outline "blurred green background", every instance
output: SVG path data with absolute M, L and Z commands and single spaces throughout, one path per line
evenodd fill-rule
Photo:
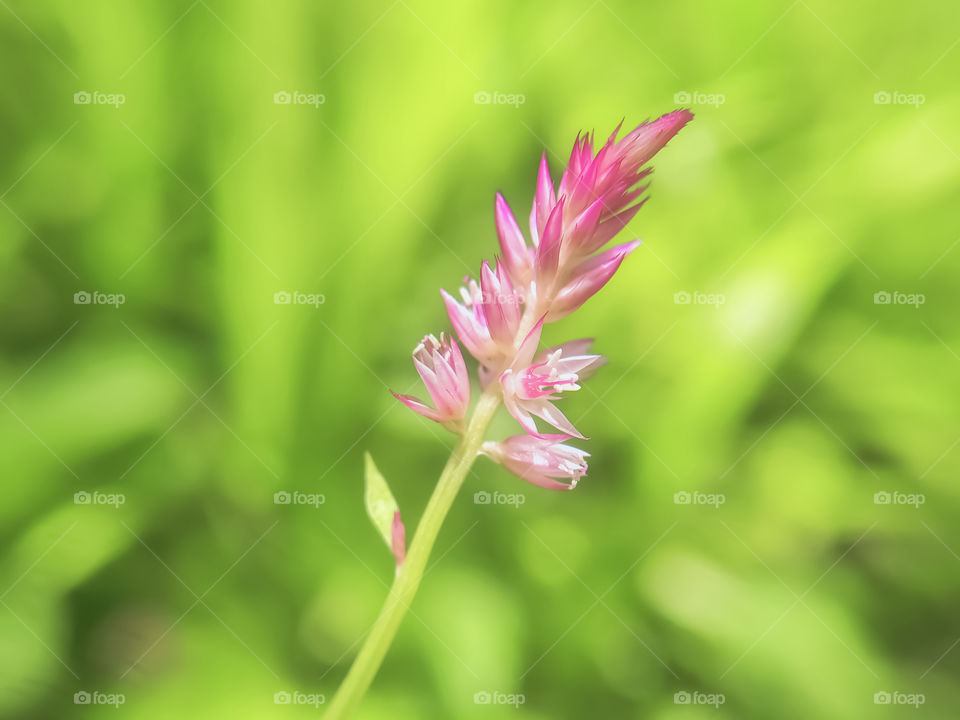
M 390 481 L 411 533 L 453 440 L 394 401 L 386 390 L 421 391 L 408 355 L 423 334 L 449 328 L 438 294 L 494 254 L 493 197 L 498 188 L 525 217 L 543 148 L 557 177 L 577 131 L 627 125 L 688 105 L 697 117 L 658 158 L 651 200 L 627 230 L 646 242 L 602 293 L 545 338 L 552 342 L 590 334 L 611 363 L 562 407 L 590 439 L 591 473 L 574 493 L 548 493 L 481 460 L 444 526 L 424 585 L 360 713 L 363 718 L 955 718 L 960 706 L 960 531 L 957 522 L 960 451 L 957 194 L 960 187 L 959 9 L 948 3 L 733 2 L 455 3 L 415 0 L 356 3 L 0 1 L 2 41 L 0 459 L 0 716 L 7 718 L 320 717 L 311 695 L 331 697 L 383 601 L 393 562 L 362 508 L 362 454 L 369 449 Z M 477 491 L 525 494 L 522 506 L 474 504 Z M 323 504 L 275 504 L 275 492 L 322 494 Z M 313 304 L 274 302 L 281 292 L 313 295 Z M 504 418 L 493 435 L 513 432 Z

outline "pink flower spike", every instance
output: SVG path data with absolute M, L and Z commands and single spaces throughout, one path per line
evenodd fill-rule
M 549 320 L 554 321 L 569 314 L 578 308 L 605 285 L 619 268 L 625 257 L 639 247 L 641 242 L 637 240 L 607 250 L 584 261 L 575 268 L 570 278 L 554 299 L 550 309 Z
M 435 407 L 431 408 L 421 401 L 411 396 L 393 393 L 395 397 L 412 410 L 455 431 L 460 431 L 470 398 L 470 383 L 463 357 L 458 345 L 454 340 L 442 333 L 439 340 L 433 335 L 427 335 L 412 353 L 415 366 L 426 387 Z
M 569 437 L 561 434 L 550 434 L 539 438 L 526 435 L 511 436 L 501 443 L 487 442 L 482 445 L 482 452 L 520 478 L 543 488 L 555 490 L 573 490 L 588 469 L 585 459 L 589 455 L 580 449 L 562 444 Z M 557 478 L 568 480 L 560 483 Z
M 405 535 L 405 528 L 402 521 L 400 512 L 398 509 L 394 514 L 393 522 L 391 528 L 391 539 L 392 551 L 396 559 L 397 571 L 401 567 L 405 559 L 406 550 Z
M 528 247 L 517 222 L 508 204 L 501 194 L 497 192 L 495 210 L 495 219 L 500 248 L 502 253 L 502 262 L 515 286 L 524 287 L 531 281 L 533 269 L 532 248 Z
M 592 135 L 578 136 L 559 184 L 558 198 L 565 203 L 565 216 L 563 224 L 563 248 L 559 262 L 561 275 L 568 269 L 567 264 L 588 256 L 601 248 L 629 222 L 638 209 L 647 186 L 639 184 L 652 170 L 644 167 L 694 116 L 687 110 L 677 110 L 654 121 L 641 124 L 617 142 L 618 128 L 594 154 Z M 543 234 L 545 227 L 539 214 L 537 228 Z

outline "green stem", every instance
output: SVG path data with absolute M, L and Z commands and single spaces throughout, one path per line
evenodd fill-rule
M 444 468 L 419 524 L 403 564 L 396 575 L 388 596 L 377 619 L 346 677 L 337 692 L 325 716 L 325 720 L 337 720 L 348 717 L 355 711 L 377 672 L 420 584 L 427 562 L 441 526 L 481 447 L 486 430 L 500 402 L 499 384 L 493 383 L 481 397 L 459 442 Z

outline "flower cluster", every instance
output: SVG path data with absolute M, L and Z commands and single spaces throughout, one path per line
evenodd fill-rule
M 545 153 L 541 161 L 529 222 L 529 244 L 503 195 L 496 195 L 495 218 L 501 256 L 492 263 L 483 261 L 478 280 L 467 278 L 457 297 L 441 290 L 448 314 L 458 339 L 478 362 L 478 378 L 485 391 L 501 392 L 504 404 L 526 433 L 502 441 L 483 443 L 482 452 L 523 479 L 549 489 L 572 489 L 586 472 L 585 452 L 565 444 L 565 440 L 584 437 L 554 404 L 563 393 L 577 390 L 584 379 L 605 361 L 589 351 L 592 340 L 576 340 L 539 351 L 543 326 L 571 314 L 609 281 L 626 257 L 641 244 L 636 240 L 604 249 L 643 206 L 650 160 L 693 116 L 688 110 L 679 110 L 642 124 L 617 141 L 618 128 L 596 152 L 592 134 L 578 137 L 558 186 L 553 184 Z M 403 394 L 395 396 L 412 410 L 462 433 L 470 394 L 470 381 L 457 340 L 442 334 L 439 339 L 429 334 L 413 352 L 414 362 L 435 407 Z M 536 419 L 557 432 L 541 431 Z

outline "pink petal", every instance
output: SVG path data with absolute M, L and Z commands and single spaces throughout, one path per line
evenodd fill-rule
M 534 244 L 538 244 L 550 213 L 557 201 L 545 152 L 542 156 L 539 170 L 536 194 L 530 217 L 530 229 Z
M 517 370 L 531 366 L 538 347 L 542 330 L 545 320 L 545 316 L 540 318 L 521 343 L 517 350 L 513 366 Z
M 681 109 L 667 114 L 650 123 L 644 123 L 637 127 L 621 140 L 618 146 L 623 148 L 623 154 L 632 163 L 638 166 L 645 164 L 660 150 L 689 122 L 693 119 L 693 115 L 689 110 Z
M 441 368 L 435 362 L 432 368 L 415 356 L 413 360 L 416 369 L 422 380 L 435 406 L 441 413 L 446 410 L 443 392 L 444 381 L 438 377 L 438 372 Z
M 582 249 L 583 255 L 595 252 L 605 245 L 625 228 L 645 203 L 646 199 L 630 207 L 625 209 L 603 221 L 598 225 L 590 239 L 584 245 Z
M 413 396 L 398 394 L 391 391 L 395 398 L 412 410 L 428 418 L 437 422 L 442 422 L 446 420 L 444 416 L 436 410 L 428 406 Z
M 523 428 L 527 432 L 533 435 L 537 435 L 537 430 L 535 422 L 530 413 L 525 410 L 517 400 L 515 396 L 509 393 L 504 393 L 504 405 L 508 411 L 517 421 Z
M 576 486 L 577 482 L 564 483 L 549 477 L 542 473 L 536 472 L 532 467 L 528 466 L 524 469 L 520 468 L 516 471 L 505 464 L 508 469 L 520 479 L 549 490 L 573 490 Z
M 610 249 L 581 263 L 575 270 L 570 281 L 557 295 L 551 307 L 550 320 L 558 319 L 577 309 L 608 282 L 620 266 L 624 258 L 640 245 L 640 241 L 634 241 Z
M 483 311 L 490 334 L 493 340 L 502 345 L 512 345 L 520 318 L 519 306 L 513 294 L 513 289 L 504 273 L 500 271 L 496 274 L 490 268 L 488 262 L 484 261 L 481 271 L 481 285 L 483 300 Z
M 398 568 L 402 565 L 405 559 L 406 550 L 405 535 L 405 528 L 401 518 L 401 514 L 398 509 L 395 513 L 391 529 L 392 551 L 396 559 L 396 563 Z
M 548 348 L 539 352 L 533 360 L 533 364 L 545 362 L 548 356 L 561 349 L 563 357 L 582 355 L 589 354 L 588 351 L 595 340 L 591 338 L 584 338 L 565 342 L 559 345 Z
M 580 439 L 586 439 L 572 424 L 561 411 L 559 411 L 550 401 L 541 400 L 528 403 L 526 406 L 528 410 L 562 432 L 572 437 Z M 549 435 L 537 432 L 531 432 L 530 434 L 542 439 Z
M 530 253 L 516 220 L 509 206 L 501 194 L 497 192 L 495 210 L 495 216 L 497 232 L 504 263 L 513 281 L 518 284 L 524 284 L 529 277 L 532 266 Z
M 536 252 L 535 266 L 538 290 L 547 291 L 557 271 L 560 257 L 561 243 L 563 236 L 563 215 L 564 199 L 561 199 L 554 207 L 546 222 L 541 240 Z
M 479 360 L 489 356 L 490 346 L 489 336 L 486 328 L 480 327 L 473 312 L 458 302 L 444 290 L 440 290 L 446 306 L 449 318 L 457 335 L 473 356 Z
M 569 224 L 569 228 L 565 233 L 565 241 L 562 250 L 562 256 L 564 260 L 571 255 L 584 255 L 591 251 L 584 252 L 584 246 L 589 242 L 596 231 L 602 214 L 606 211 L 606 198 L 601 196 L 594 201 Z

